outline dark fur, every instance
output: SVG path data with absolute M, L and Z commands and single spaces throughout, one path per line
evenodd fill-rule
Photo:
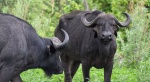
M 75 11 L 71 13 L 63 15 L 60 19 L 59 25 L 58 26 L 55 30 L 55 37 L 56 35 L 59 39 L 63 40 L 64 37 L 63 36 L 60 32 L 61 27 L 62 28 L 67 31 L 68 35 L 69 35 L 70 39 L 68 44 L 63 51 L 60 52 L 62 53 L 61 58 L 63 63 L 65 75 L 65 82 L 72 82 L 72 79 L 78 68 L 80 63 L 82 63 L 82 69 L 84 78 L 84 82 L 88 82 L 89 78 L 90 78 L 89 75 L 90 68 L 93 66 L 97 68 L 104 68 L 104 81 L 106 82 L 110 82 L 111 75 L 113 66 L 113 61 L 114 55 L 116 51 L 117 46 L 116 43 L 116 39 L 118 28 L 114 20 L 114 17 L 111 15 L 107 14 L 104 16 L 98 19 L 96 23 L 92 26 L 90 26 L 94 28 L 87 28 L 86 25 L 85 27 L 81 21 L 81 15 L 86 12 L 91 12 L 89 11 Z M 107 32 L 107 31 L 112 33 L 112 40 L 108 42 L 101 40 L 101 35 L 103 32 Z M 98 14 L 102 13 L 102 11 L 95 11 L 85 17 L 88 19 L 86 20 L 90 21 L 94 19 Z M 61 25 L 63 24 L 67 25 L 65 26 Z
M 57 52 L 52 43 L 50 39 L 46 38 L 42 38 L 38 36 L 34 28 L 29 24 L 27 22 L 12 15 L 6 14 L 2 14 L 1 12 L 0 17 L 0 82 L 10 82 L 8 81 L 15 82 L 22 82 L 21 78 L 20 78 L 19 74 L 25 70 L 33 68 L 42 68 L 45 72 L 46 74 L 50 76 L 53 74 L 63 73 L 62 72 L 62 68 L 61 63 L 59 59 L 59 52 Z M 49 49 L 47 46 L 48 44 L 50 47 Z

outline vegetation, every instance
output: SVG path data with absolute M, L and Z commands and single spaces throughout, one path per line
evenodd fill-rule
M 150 80 L 150 62 L 150 9 L 150 0 L 87 0 L 89 5 L 90 10 L 101 10 L 105 12 L 110 13 L 114 15 L 120 20 L 124 21 L 124 16 L 122 16 L 121 12 L 127 12 L 131 15 L 132 21 L 132 22 L 128 28 L 122 29 L 119 31 L 117 39 L 118 48 L 117 52 L 115 56 L 115 63 L 112 76 L 112 82 L 149 82 Z M 0 0 L 0 12 L 13 14 L 14 15 L 23 19 L 27 21 L 35 28 L 39 35 L 45 37 L 49 37 L 53 36 L 53 32 L 58 23 L 59 19 L 60 16 L 66 13 L 68 13 L 75 10 L 82 10 L 86 9 L 84 7 L 83 0 Z M 29 70 L 22 73 L 21 76 L 22 77 L 24 82 L 63 82 L 63 74 L 59 75 L 55 75 L 50 78 L 45 76 L 42 70 L 38 69 L 35 70 L 31 69 L 33 70 Z M 94 82 L 103 82 L 103 69 L 98 69 L 92 68 L 91 71 L 91 81 Z M 74 82 L 82 82 L 82 75 L 81 66 L 74 78 Z

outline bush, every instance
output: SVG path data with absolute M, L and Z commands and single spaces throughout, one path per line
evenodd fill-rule
M 132 21 L 131 28 L 125 30 L 126 37 L 126 41 L 121 39 L 121 32 L 119 35 L 118 41 L 120 42 L 121 50 L 119 50 L 117 55 L 116 58 L 116 62 L 119 62 L 118 65 L 128 67 L 130 67 L 137 70 L 137 74 L 136 76 L 139 82 L 146 82 L 150 81 L 149 76 L 150 78 L 150 63 L 149 65 L 150 59 L 150 27 L 150 13 L 148 13 L 148 10 L 143 6 L 145 5 L 141 3 L 143 2 L 139 2 L 134 11 L 131 15 L 132 19 Z
M 148 59 L 150 54 L 150 43 L 149 45 L 150 39 L 150 30 L 149 32 L 150 28 L 149 26 L 150 22 L 150 15 L 148 12 L 147 14 L 147 9 L 140 5 L 139 4 L 136 8 L 134 13 L 132 15 L 131 13 L 132 21 L 131 27 L 130 29 L 126 29 L 125 34 L 126 32 L 126 37 L 127 41 L 125 42 L 126 41 L 121 41 L 121 45 L 122 47 L 120 52 L 123 56 L 124 54 L 125 61 L 123 62 L 127 64 L 125 65 L 133 65 L 133 66 L 137 64 L 142 61 L 144 61 Z

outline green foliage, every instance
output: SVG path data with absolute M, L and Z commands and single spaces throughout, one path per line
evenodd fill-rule
M 146 0 L 146 1 L 145 5 L 148 6 L 150 6 L 150 0 Z
M 148 12 L 147 14 L 147 9 L 142 6 L 140 6 L 138 5 L 135 10 L 135 12 L 131 15 L 132 19 L 132 25 L 131 29 L 126 29 L 125 34 L 126 32 L 127 42 L 122 41 L 121 43 L 122 45 L 122 50 L 121 48 L 122 54 L 126 58 L 125 62 L 129 65 L 131 64 L 133 65 L 145 60 L 147 60 L 148 57 L 149 59 L 150 51 L 150 44 L 149 46 L 150 39 L 149 34 L 150 36 L 150 26 L 149 28 L 150 20 L 149 22 L 150 18 L 150 14 Z
M 150 58 L 148 56 L 149 59 L 145 60 L 147 61 L 142 61 L 140 62 L 138 67 L 137 70 L 138 71 L 137 74 L 137 78 L 139 82 L 149 82 L 150 80 L 149 76 L 150 78 L 150 70 L 149 72 L 150 68 L 150 63 L 148 62 L 150 62 Z M 149 53 L 149 55 L 150 55 L 150 54 Z
M 79 3 L 81 2 L 77 1 L 77 2 L 73 0 L 68 0 L 65 2 L 63 2 L 67 4 L 62 4 L 63 9 L 61 9 L 65 12 L 63 13 L 70 13 L 72 11 L 76 10 L 80 10 L 84 7 L 81 6 L 83 5 Z
M 38 69 L 34 70 L 36 69 L 32 70 L 34 69 L 26 71 L 21 74 L 21 78 L 23 79 L 23 82 L 64 82 L 64 75 L 62 74 L 56 75 L 52 75 L 54 76 L 50 77 L 45 76 L 45 75 L 42 70 Z M 137 75 L 137 71 L 135 69 L 125 68 L 121 68 L 115 67 L 112 74 L 112 82 L 139 82 L 138 81 Z M 103 82 L 104 78 L 103 79 L 104 74 L 103 69 L 99 69 L 93 68 L 90 71 L 91 78 L 91 82 Z M 73 82 L 83 82 L 83 79 L 81 67 L 80 66 L 76 74 L 73 79 Z M 146 79 L 145 81 L 143 80 L 144 81 L 139 81 L 140 82 L 146 82 Z M 147 79 L 149 79 L 148 77 Z
M 57 26 L 59 17 L 62 15 L 58 13 L 60 12 L 54 12 L 53 8 L 53 4 L 55 3 L 52 3 L 46 0 L 39 1 L 35 0 L 24 0 L 22 1 L 18 0 L 14 0 L 14 2 L 10 2 L 9 4 L 4 7 L 1 8 L 1 10 L 3 13 L 7 13 L 14 14 L 16 16 L 28 21 L 35 29 L 37 29 L 38 34 L 40 34 L 42 36 L 46 36 L 48 37 L 53 36 L 53 32 L 55 27 Z M 4 5 L 8 3 L 7 1 L 9 1 L 9 0 L 5 1 L 2 2 L 4 3 L 0 3 L 0 5 Z M 10 4 L 12 5 L 9 5 Z
M 138 82 L 148 82 L 150 81 L 149 76 L 150 78 L 150 71 L 148 71 L 150 66 L 149 61 L 150 63 L 150 35 L 150 13 L 148 13 L 148 11 L 144 6 L 143 2 L 138 2 L 138 5 L 136 6 L 134 11 L 132 15 L 131 13 L 132 21 L 131 27 L 130 29 L 126 29 L 125 34 L 126 34 L 126 38 L 127 40 L 125 41 L 121 39 L 118 39 L 121 43 L 120 47 L 121 46 L 122 46 L 120 52 L 119 50 L 119 54 L 117 54 L 116 61 L 120 63 L 118 64 L 121 65 L 132 68 L 136 69 L 138 72 L 137 71 L 137 76 Z M 120 32 L 119 35 L 121 34 Z
M 112 13 L 115 14 L 116 17 L 120 17 L 120 14 L 123 12 L 127 12 L 128 8 L 128 4 L 129 0 L 92 0 L 92 1 L 90 4 L 89 2 L 90 8 L 95 9 L 101 10 L 108 13 Z M 91 2 L 89 0 L 87 1 Z

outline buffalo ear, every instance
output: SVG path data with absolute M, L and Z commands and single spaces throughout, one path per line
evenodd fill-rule
M 114 30 L 115 30 L 114 33 L 114 34 L 117 38 L 117 33 L 119 30 L 119 26 L 116 26 Z
M 54 46 L 52 45 L 47 45 L 47 49 L 50 55 L 51 54 L 52 54 L 56 52 L 56 50 Z
M 117 31 L 114 32 L 116 33 L 114 33 L 117 38 Z
M 98 38 L 97 29 L 98 28 L 95 28 L 93 29 L 94 33 L 94 38 Z

